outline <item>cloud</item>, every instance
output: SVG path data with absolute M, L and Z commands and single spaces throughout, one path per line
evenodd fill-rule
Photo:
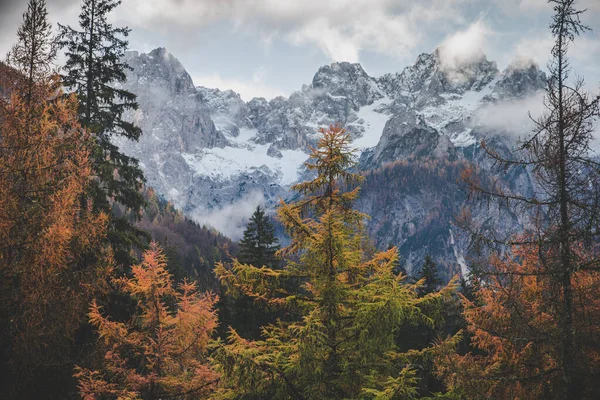
M 581 17 L 582 23 L 589 25 L 594 30 L 578 37 L 569 49 L 569 57 L 580 64 L 574 67 L 576 69 L 597 63 L 597 56 L 600 52 L 600 36 L 598 36 L 598 27 L 596 23 L 600 18 L 600 0 L 578 0 L 575 4 L 576 9 L 587 10 Z M 512 46 L 513 50 L 507 54 L 511 53 L 514 58 L 534 60 L 541 68 L 546 66 L 550 58 L 550 54 L 554 41 L 545 23 L 542 28 L 524 30 L 516 43 Z M 495 0 L 496 6 L 512 18 L 524 18 L 545 20 L 549 23 L 553 11 L 552 6 L 547 0 Z M 588 68 L 588 73 L 593 72 L 592 68 Z
M 549 32 L 543 32 L 536 36 L 530 35 L 525 37 L 515 44 L 513 51 L 515 60 L 531 60 L 544 69 L 551 57 L 551 51 L 554 44 L 554 39 Z M 595 73 L 595 69 L 597 57 L 600 52 L 600 39 L 596 36 L 587 35 L 578 37 L 569 45 L 568 52 L 568 57 L 573 60 L 577 61 L 577 65 L 573 66 L 574 72 L 587 72 L 581 71 L 582 67 L 590 70 Z
M 551 10 L 551 6 L 548 4 L 548 0 L 493 0 L 496 6 L 501 10 L 507 15 L 514 16 L 519 16 L 526 12 L 541 12 L 545 10 Z
M 478 110 L 473 117 L 472 122 L 473 125 L 487 130 L 501 132 L 509 135 L 517 139 L 523 140 L 530 136 L 535 128 L 535 124 L 534 120 L 537 120 L 548 112 L 544 104 L 545 91 L 541 91 L 523 99 L 498 103 L 487 106 Z M 600 125 L 597 120 L 590 145 L 592 155 L 596 156 L 600 155 Z
M 595 61 L 600 53 L 600 37 L 596 36 L 597 37 L 584 36 L 576 38 L 574 42 L 570 47 L 569 52 L 570 57 L 576 59 L 585 63 L 594 63 L 594 67 L 597 68 L 597 62 Z
M 355 41 L 349 40 L 345 34 L 335 27 L 330 26 L 329 21 L 323 18 L 318 18 L 313 21 L 288 34 L 288 38 L 293 44 L 302 45 L 316 44 L 321 51 L 329 58 L 333 60 L 341 60 L 351 62 L 358 62 L 360 48 L 357 46 Z
M 484 107 L 477 111 L 473 118 L 473 123 L 475 126 L 482 127 L 488 130 L 501 131 L 522 139 L 528 136 L 534 128 L 534 123 L 531 118 L 538 119 L 545 111 L 544 103 L 543 101 L 545 92 L 539 92 L 535 94 L 519 100 L 502 102 Z
M 265 201 L 263 194 L 259 190 L 248 194 L 243 198 L 230 204 L 216 210 L 208 211 L 196 211 L 192 213 L 192 218 L 199 223 L 209 225 L 213 227 L 233 240 L 237 240 L 241 238 L 249 218 L 255 210 L 257 206 L 264 205 Z
M 548 3 L 548 0 L 494 0 L 495 4 L 508 15 L 521 15 L 525 12 L 533 12 L 538 13 L 544 11 L 548 13 L 552 12 L 552 5 Z M 575 9 L 586 9 L 591 13 L 595 13 L 600 12 L 600 2 L 597 0 L 578 0 L 575 4 Z
M 0 0 L 0 59 L 3 59 L 5 54 L 17 40 L 16 32 L 18 28 L 22 23 L 22 16 L 27 8 L 27 1 L 21 0 Z M 48 19 L 53 25 L 55 32 L 57 31 L 57 22 L 73 25 L 77 23 L 77 19 L 80 7 L 80 0 L 47 0 Z
M 265 83 L 266 75 L 266 70 L 263 66 L 255 71 L 251 80 L 244 80 L 236 78 L 224 77 L 217 73 L 213 73 L 208 75 L 203 75 L 193 76 L 193 80 L 195 85 L 211 88 L 230 89 L 239 94 L 244 101 L 248 101 L 255 97 L 263 97 L 267 99 L 271 99 L 284 94 L 281 90 L 270 86 Z
M 460 5 L 471 0 L 422 0 L 417 3 L 411 0 L 305 0 L 299 1 L 283 0 L 130 0 L 123 3 L 122 19 L 131 25 L 154 29 L 187 30 L 216 23 L 230 23 L 237 29 L 256 33 L 267 42 L 279 37 L 295 45 L 314 45 L 333 61 L 359 61 L 361 51 L 369 50 L 389 56 L 403 57 L 425 38 L 423 31 L 432 31 L 462 23 Z
M 528 59 L 533 61 L 541 67 L 545 67 L 550 59 L 550 53 L 554 44 L 554 40 L 550 33 L 545 32 L 538 36 L 527 35 L 517 43 L 514 47 L 513 53 L 515 54 L 515 59 L 526 60 Z
M 451 70 L 456 69 L 463 65 L 478 61 L 484 56 L 484 49 L 486 46 L 487 38 L 492 32 L 481 18 L 469 26 L 466 30 L 457 32 L 446 39 L 439 47 L 440 55 L 440 60 L 443 66 Z

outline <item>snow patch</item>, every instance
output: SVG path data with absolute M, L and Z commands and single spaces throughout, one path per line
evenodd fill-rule
M 471 134 L 472 130 L 469 128 L 462 132 L 450 135 L 449 136 L 450 141 L 457 147 L 467 147 L 476 143 L 477 141 L 475 137 Z
M 458 264 L 459 264 L 461 270 L 461 274 L 464 279 L 468 279 L 469 271 L 463 254 L 456 247 L 452 229 L 449 229 L 450 237 L 450 243 L 453 249 L 454 254 Z
M 289 185 L 298 180 L 298 170 L 309 155 L 300 150 L 281 150 L 282 158 L 270 157 L 267 152 L 270 145 L 255 145 L 246 142 L 244 148 L 234 147 L 203 149 L 194 154 L 182 153 L 182 157 L 197 175 L 220 181 L 226 181 L 245 173 L 251 173 L 257 171 L 261 171 L 275 176 L 280 185 Z M 253 137 L 253 133 L 249 130 L 240 130 L 240 136 L 238 136 L 239 143 L 245 143 L 239 137 Z
M 466 147 L 476 143 L 476 139 L 471 133 L 471 128 L 458 133 L 451 133 L 447 132 L 446 127 L 452 123 L 457 122 L 468 123 L 472 115 L 480 108 L 486 104 L 484 99 L 492 94 L 493 89 L 499 78 L 496 78 L 479 91 L 469 90 L 463 94 L 451 93 L 441 95 L 445 100 L 444 104 L 425 107 L 420 113 L 429 125 L 440 132 L 448 136 L 451 142 L 458 147 Z
M 387 96 L 374 102 L 370 105 L 365 106 L 360 109 L 357 114 L 359 120 L 348 125 L 361 125 L 364 127 L 364 132 L 362 136 L 354 140 L 353 143 L 354 147 L 362 151 L 369 148 L 375 147 L 378 143 L 382 135 L 386 122 L 389 120 L 390 116 L 378 110 L 383 106 L 387 104 L 391 101 Z M 362 119 L 362 124 L 360 122 Z

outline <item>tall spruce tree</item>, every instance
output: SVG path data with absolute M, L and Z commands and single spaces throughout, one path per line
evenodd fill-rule
M 139 245 L 142 232 L 134 228 L 128 215 L 137 216 L 144 204 L 144 199 L 140 191 L 144 178 L 137 160 L 122 153 L 110 139 L 114 136 L 121 136 L 133 140 L 138 140 L 142 129 L 124 119 L 124 112 L 137 109 L 136 96 L 116 85 L 126 80 L 126 70 L 131 68 L 122 60 L 128 44 L 126 38 L 131 30 L 126 27 L 115 28 L 107 20 L 107 15 L 120 4 L 120 0 L 83 0 L 79 21 L 79 29 L 60 25 L 59 43 L 65 50 L 67 59 L 64 69 L 66 73 L 63 78 L 65 87 L 76 94 L 79 101 L 79 122 L 93 134 L 96 144 L 93 154 L 93 168 L 97 178 L 89 191 L 95 207 L 103 210 L 110 214 L 113 201 L 124 206 L 131 214 L 119 217 L 112 215 L 109 227 L 108 237 L 114 249 L 116 259 L 123 264 L 130 262 L 129 253 L 133 245 Z
M 466 171 L 464 177 L 474 194 L 497 200 L 522 213 L 530 222 L 526 231 L 505 238 L 496 236 L 493 231 L 479 232 L 468 213 L 463 214 L 462 224 L 473 233 L 475 238 L 483 241 L 511 245 L 512 252 L 492 256 L 489 269 L 479 272 L 473 302 L 465 301 L 469 329 L 474 336 L 473 345 L 488 353 L 454 357 L 452 364 L 442 365 L 448 382 L 468 398 L 492 397 L 499 399 L 530 398 L 569 399 L 598 398 L 597 384 L 599 351 L 594 339 L 598 334 L 597 302 L 585 300 L 600 286 L 600 253 L 598 248 L 600 215 L 600 167 L 590 148 L 599 115 L 600 96 L 585 93 L 583 78 L 571 79 L 568 48 L 578 35 L 590 29 L 581 23 L 582 10 L 575 8 L 575 0 L 548 0 L 554 11 L 550 27 L 554 40 L 544 103 L 547 112 L 536 121 L 534 132 L 518 146 L 517 151 L 508 158 L 483 143 L 483 147 L 502 170 L 517 168 L 530 170 L 535 181 L 535 189 L 531 195 L 523 195 L 506 190 L 498 184 L 482 185 L 471 171 Z M 471 394 L 464 388 L 475 388 L 479 390 Z
M 260 267 L 264 266 L 275 269 L 280 263 L 276 256 L 279 246 L 273 225 L 262 207 L 258 206 L 250 218 L 250 219 L 239 245 L 240 250 L 238 259 L 240 263 Z M 256 339 L 260 338 L 261 327 L 278 319 L 282 314 L 255 302 L 253 298 L 248 296 L 241 296 L 234 298 L 225 294 L 222 298 L 222 321 L 228 326 L 232 326 L 245 338 Z
M 422 268 L 419 274 L 419 278 L 424 280 L 423 286 L 421 287 L 420 294 L 424 295 L 435 292 L 442 282 L 439 278 L 436 264 L 430 256 L 426 255 Z
M 396 248 L 370 255 L 365 249 L 368 242 L 364 235 L 363 220 L 366 216 L 351 207 L 359 188 L 348 191 L 344 189 L 360 181 L 361 177 L 348 171 L 353 164 L 353 155 L 349 148 L 350 138 L 343 128 L 335 126 L 320 131 L 322 136 L 305 166 L 318 174 L 314 180 L 296 184 L 293 188 L 302 198 L 293 204 L 281 203 L 278 213 L 291 238 L 291 245 L 279 251 L 281 255 L 292 258 L 283 269 L 249 266 L 235 261 L 232 269 L 218 263 L 214 271 L 230 293 L 241 293 L 271 304 L 294 310 L 299 317 L 290 322 L 282 321 L 263 327 L 261 340 L 249 341 L 240 337 L 235 330 L 230 330 L 228 343 L 219 347 L 214 357 L 222 374 L 223 388 L 216 398 L 276 398 L 307 399 L 373 398 L 414 398 L 417 394 L 417 377 L 411 363 L 422 357 L 430 357 L 434 349 L 427 347 L 404 353 L 397 347 L 396 335 L 404 324 L 424 324 L 432 326 L 439 322 L 441 303 L 453 290 L 451 286 L 421 298 L 417 296 L 418 285 L 405 284 L 402 277 L 394 273 L 397 256 Z M 297 282 L 295 286 L 285 284 L 290 280 Z
M 252 265 L 259 267 L 264 266 L 275 267 L 277 262 L 275 254 L 279 249 L 279 243 L 275 233 L 274 227 L 269 218 L 265 213 L 264 209 L 258 206 L 251 217 L 239 245 L 240 247 L 239 262 Z

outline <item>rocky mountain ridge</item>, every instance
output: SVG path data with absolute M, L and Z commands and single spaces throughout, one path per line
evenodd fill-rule
M 300 179 L 305 172 L 302 165 L 308 156 L 307 146 L 316 142 L 318 128 L 336 123 L 344 124 L 354 139 L 353 144 L 358 150 L 359 169 L 363 171 L 379 170 L 391 163 L 420 163 L 436 159 L 442 167 L 445 162 L 474 162 L 484 169 L 490 169 L 477 143 L 483 138 L 493 138 L 502 151 L 509 151 L 515 134 L 528 133 L 488 128 L 477 114 L 497 105 L 516 101 L 533 95 L 544 87 L 546 76 L 534 65 L 511 65 L 502 72 L 482 55 L 477 60 L 451 67 L 446 65 L 438 50 L 418 57 L 415 63 L 399 72 L 377 78 L 369 76 L 359 64 L 342 62 L 320 67 L 311 82 L 289 96 L 271 99 L 257 98 L 245 103 L 238 94 L 230 90 L 196 87 L 180 62 L 164 48 L 158 48 L 147 54 L 128 52 L 125 59 L 133 68 L 124 87 L 138 95 L 139 110 L 130 116 L 144 131 L 140 143 L 118 142 L 125 152 L 138 158 L 150 184 L 192 218 L 210 223 L 235 238 L 243 228 L 242 223 L 257 203 L 273 206 L 280 197 L 287 198 L 289 186 Z M 363 193 L 360 204 L 372 214 L 371 230 L 379 246 L 394 244 L 411 249 L 404 255 L 408 270 L 416 268 L 426 250 L 456 266 L 469 243 L 459 244 L 451 230 L 453 216 L 449 211 L 458 209 L 465 199 L 456 195 L 456 205 L 435 209 L 442 215 L 435 222 L 445 226 L 435 238 L 425 239 L 422 245 L 409 245 L 412 237 L 419 236 L 418 219 L 426 220 L 432 210 L 415 206 L 424 201 L 451 202 L 451 198 L 435 195 L 442 188 L 425 185 L 418 191 L 411 190 L 420 185 L 408 179 L 410 198 L 393 198 L 383 207 L 398 217 L 392 220 L 379 214 L 382 207 L 373 207 L 378 193 Z M 527 172 L 511 177 L 507 184 L 517 190 L 530 190 Z M 389 228 L 385 234 L 380 232 L 383 218 Z M 489 218 L 500 218 L 500 214 L 491 213 Z M 370 187 L 373 192 L 387 189 Z

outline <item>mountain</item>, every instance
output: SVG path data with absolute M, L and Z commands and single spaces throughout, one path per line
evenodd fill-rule
M 257 98 L 245 103 L 234 91 L 194 86 L 191 78 L 179 61 L 165 49 L 159 48 L 147 54 L 128 52 L 125 59 L 133 68 L 123 86 L 138 95 L 139 109 L 128 117 L 142 127 L 144 133 L 138 143 L 122 141 L 117 143 L 125 152 L 138 158 L 150 184 L 194 220 L 210 223 L 233 237 L 239 236 L 247 217 L 259 202 L 272 208 L 280 197 L 289 197 L 289 186 L 307 174 L 303 165 L 308 156 L 308 146 L 316 142 L 318 128 L 339 122 L 348 128 L 358 152 L 358 168 L 367 178 L 358 205 L 372 217 L 368 227 L 378 246 L 399 245 L 406 270 L 415 271 L 426 253 L 431 253 L 449 271 L 465 270 L 465 256 L 469 246 L 469 238 L 461 238 L 451 222 L 467 200 L 457 181 L 461 170 L 474 164 L 483 176 L 498 176 L 510 191 L 532 191 L 528 171 L 518 171 L 509 176 L 499 176 L 477 143 L 484 138 L 502 153 L 509 154 L 517 136 L 527 134 L 527 129 L 521 126 L 490 124 L 488 117 L 507 104 L 513 104 L 536 95 L 544 86 L 546 77 L 534 64 L 516 63 L 501 71 L 483 55 L 473 61 L 449 65 L 438 50 L 418 57 L 415 63 L 399 72 L 377 77 L 370 77 L 360 64 L 342 62 L 320 67 L 311 82 L 289 96 L 271 99 Z M 521 222 L 507 210 L 482 208 L 477 206 L 475 217 L 482 225 L 496 223 L 499 230 L 507 232 Z

